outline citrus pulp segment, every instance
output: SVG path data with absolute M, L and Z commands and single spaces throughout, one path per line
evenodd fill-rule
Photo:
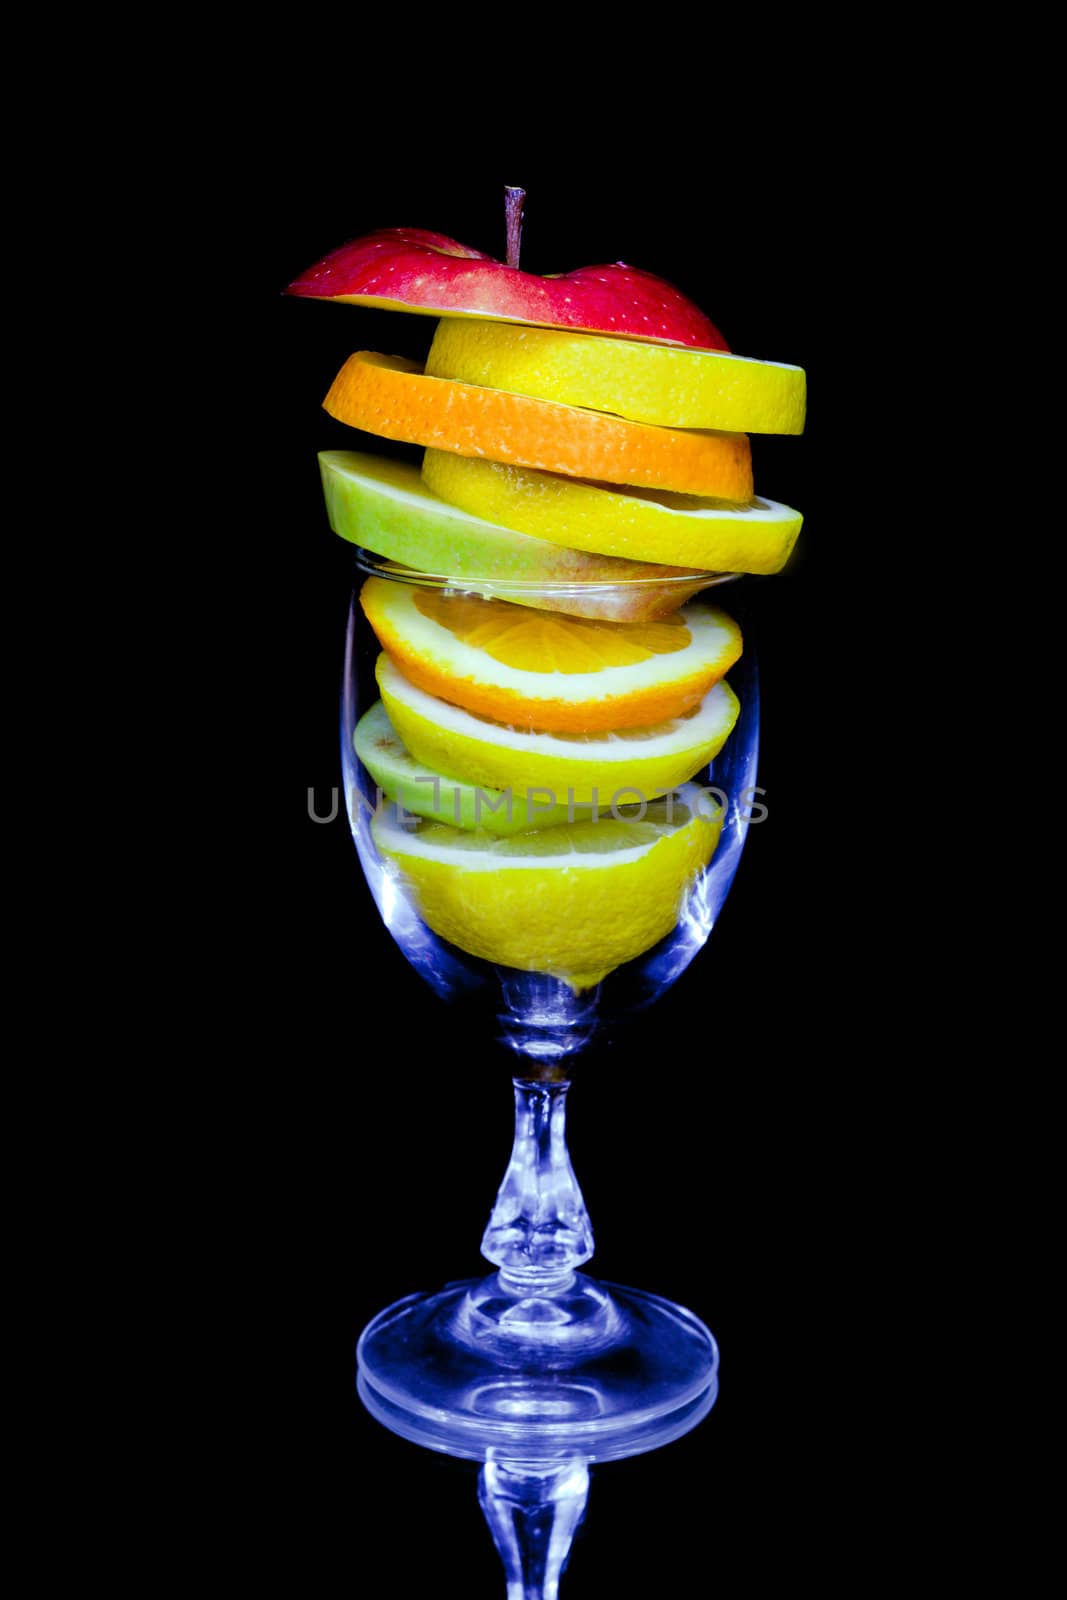
M 637 343 L 631 340 L 492 322 L 462 321 L 446 317 L 439 323 L 426 365 L 426 374 L 607 412 L 650 425 L 773 434 L 799 434 L 804 428 L 807 377 L 800 367 L 751 359 L 724 352 Z
M 649 803 L 641 817 L 612 816 L 501 840 L 429 822 L 409 831 L 387 813 L 375 819 L 371 827 L 378 850 L 398 871 L 429 928 L 468 953 L 500 965 L 558 977 L 577 991 L 593 986 L 614 969 L 647 950 L 674 929 L 690 887 L 711 858 L 721 830 L 721 810 L 692 785 L 674 797 Z
M 354 750 L 384 796 L 408 812 L 461 829 L 483 829 L 492 834 L 503 836 L 571 821 L 591 809 L 541 802 L 511 793 L 469 785 L 430 771 L 409 754 L 393 728 L 383 703 L 378 700 L 362 717 L 354 733 Z
M 380 642 L 410 681 L 431 694 L 481 716 L 530 729 L 581 734 L 650 726 L 696 709 L 713 683 L 723 676 L 741 655 L 742 641 L 738 625 L 722 611 L 695 602 L 663 621 L 642 623 L 606 622 L 528 610 L 505 601 L 442 593 L 371 576 L 362 587 L 361 604 Z
M 744 506 L 722 504 L 707 498 L 595 485 L 493 461 L 467 459 L 438 450 L 427 449 L 421 470 L 425 482 L 440 498 L 469 513 L 538 538 L 565 543 L 572 548 L 633 559 L 699 567 L 710 571 L 767 574 L 782 570 L 802 526 L 802 515 L 783 505 L 756 497 Z
M 364 350 L 351 355 L 334 380 L 323 403 L 329 414 L 346 424 L 384 437 L 579 477 L 663 488 L 746 503 L 753 493 L 750 444 L 745 434 L 660 428 L 570 406 L 424 375 L 415 362 Z
M 607 807 L 618 796 L 618 803 L 661 796 L 696 775 L 721 749 L 738 718 L 739 701 L 724 679 L 711 688 L 696 711 L 652 727 L 596 734 L 555 734 L 508 727 L 446 703 L 412 684 L 383 651 L 376 666 L 377 683 L 391 723 L 407 750 L 426 770 L 473 785 L 525 794 L 536 790 L 541 800 Z
M 329 522 L 336 534 L 379 555 L 421 571 L 484 584 L 486 590 L 530 607 L 619 620 L 651 620 L 671 612 L 706 584 L 706 574 L 692 570 L 591 554 L 516 532 L 450 505 L 424 484 L 417 465 L 359 452 L 326 450 L 318 455 Z M 695 579 L 690 585 L 675 581 L 684 577 Z

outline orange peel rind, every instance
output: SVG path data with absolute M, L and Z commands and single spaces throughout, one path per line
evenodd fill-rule
M 745 434 L 661 428 L 558 403 L 426 375 L 411 361 L 362 350 L 352 355 L 340 369 L 323 403 L 328 413 L 343 423 L 384 437 L 564 475 L 711 496 L 734 502 L 748 502 L 753 491 L 750 443 Z

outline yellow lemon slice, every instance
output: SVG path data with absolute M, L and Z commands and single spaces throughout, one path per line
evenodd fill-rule
M 501 725 L 430 695 L 409 681 L 384 652 L 377 662 L 376 677 L 389 720 L 407 751 L 427 772 L 490 789 L 525 795 L 535 792 L 542 803 L 606 806 L 662 796 L 697 774 L 723 747 L 739 715 L 739 702 L 725 680 L 713 685 L 696 711 L 651 727 L 596 734 L 554 734 Z
M 502 839 L 427 822 L 407 831 L 388 811 L 374 821 L 371 828 L 377 848 L 398 874 L 428 926 L 462 950 L 496 964 L 556 976 L 578 991 L 594 985 L 611 971 L 649 949 L 674 928 L 693 882 L 712 857 L 721 829 L 721 811 L 692 785 L 675 796 L 613 816 Z
M 737 661 L 743 649 L 740 630 L 730 617 L 714 608 L 694 602 L 660 622 L 608 622 L 528 609 L 502 600 L 445 592 L 374 577 L 364 583 L 360 602 L 380 642 L 410 681 L 433 695 L 493 720 L 542 731 L 583 733 L 641 727 L 671 719 L 698 707 L 710 687 Z
M 427 374 L 615 414 L 634 421 L 663 426 L 753 433 L 798 434 L 803 430 L 806 406 L 806 373 L 797 366 L 756 360 L 719 351 L 667 347 L 581 333 L 445 317 L 438 326 L 425 369 Z
M 443 500 L 463 510 L 519 532 L 579 550 L 719 572 L 774 573 L 784 566 L 802 526 L 802 515 L 786 506 L 756 497 L 743 506 L 663 491 L 621 490 L 492 461 L 467 459 L 429 448 L 425 454 L 422 471 L 424 482 Z

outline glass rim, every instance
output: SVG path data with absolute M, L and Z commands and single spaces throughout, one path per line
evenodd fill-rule
M 665 571 L 664 575 L 644 576 L 612 580 L 550 579 L 525 579 L 487 573 L 483 575 L 432 572 L 410 567 L 357 545 L 355 552 L 355 566 L 363 573 L 426 588 L 449 588 L 482 595 L 535 594 L 564 597 L 587 595 L 602 595 L 626 591 L 677 589 L 692 594 L 697 590 L 735 581 L 746 575 L 742 573 L 703 572 L 695 569 L 685 572 Z

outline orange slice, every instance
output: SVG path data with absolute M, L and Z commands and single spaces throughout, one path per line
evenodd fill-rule
M 512 727 L 556 733 L 597 733 L 647 726 L 677 718 L 696 708 L 742 653 L 739 627 L 720 610 L 693 603 L 662 622 L 605 622 L 534 610 L 504 601 L 432 591 L 373 577 L 363 586 L 361 602 L 381 645 L 412 684 L 448 703 Z
M 746 502 L 753 492 L 750 444 L 745 434 L 657 427 L 567 405 L 425 375 L 415 363 L 365 350 L 351 356 L 337 375 L 324 401 L 325 410 L 345 424 L 385 437 L 560 474 Z

